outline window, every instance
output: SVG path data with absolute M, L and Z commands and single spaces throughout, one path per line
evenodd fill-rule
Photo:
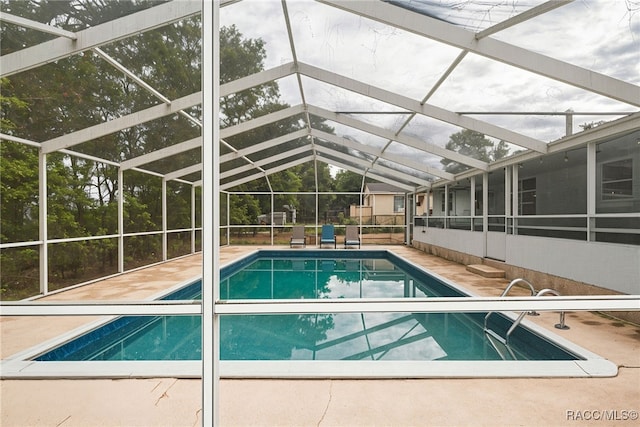
M 532 178 L 524 179 L 519 181 L 518 196 L 519 210 L 518 215 L 536 215 L 536 178 L 534 177 Z
M 394 196 L 394 212 L 404 212 L 404 196 Z
M 602 165 L 602 200 L 615 200 L 633 198 L 633 166 L 631 158 L 621 160 L 609 162 Z
M 451 214 L 453 211 L 454 192 L 449 192 L 448 199 L 448 214 Z M 445 215 L 445 196 L 444 192 L 440 195 L 442 196 L 441 203 L 441 207 L 442 215 Z

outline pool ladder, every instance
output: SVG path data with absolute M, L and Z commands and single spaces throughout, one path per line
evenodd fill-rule
M 484 331 L 490 343 L 503 359 L 505 359 L 504 355 L 499 349 L 493 339 L 497 340 L 499 342 L 506 348 L 513 359 L 516 359 L 515 355 L 509 345 L 509 339 L 511 334 L 520 323 L 526 314 L 533 315 L 540 315 L 536 312 L 533 311 L 529 312 L 521 312 L 517 319 L 513 323 L 506 333 L 504 338 L 502 337 L 494 331 L 488 328 L 488 318 L 495 312 L 488 312 L 484 319 Z M 546 288 L 536 293 L 533 284 L 522 278 L 517 278 L 510 282 L 501 295 L 501 297 L 506 296 L 513 286 L 519 283 L 523 283 L 527 285 L 531 292 L 531 296 L 539 297 L 547 294 L 551 294 L 556 296 L 560 296 L 560 293 L 554 289 Z M 560 315 L 559 323 L 555 325 L 556 328 L 565 330 L 570 328 L 565 323 L 565 312 L 561 310 Z

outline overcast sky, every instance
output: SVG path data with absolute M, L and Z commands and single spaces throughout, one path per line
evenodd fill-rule
M 458 49 L 309 0 L 288 0 L 287 4 L 298 60 L 419 100 L 425 96 L 459 53 Z M 640 0 L 577 0 L 570 4 L 493 35 L 497 39 L 634 84 L 640 84 Z M 592 111 L 631 112 L 638 108 L 497 62 L 469 53 L 463 61 L 429 100 L 430 104 L 453 111 Z M 280 0 L 246 0 L 221 9 L 221 25 L 235 24 L 246 37 L 264 39 L 267 51 L 266 68 L 270 68 L 293 60 Z M 442 18 L 474 31 L 481 30 L 543 2 L 531 0 L 486 1 L 412 0 L 412 6 L 425 8 Z M 308 103 L 335 111 L 394 111 L 398 108 L 303 77 L 303 86 Z M 564 116 L 495 116 L 475 117 L 547 142 L 563 137 L 565 128 Z M 425 117 L 415 117 L 403 132 L 444 147 L 450 134 L 461 130 L 455 126 Z M 358 118 L 395 131 L 404 123 L 405 115 L 371 115 Z M 295 77 L 279 81 L 284 101 L 292 105 L 302 103 Z M 336 132 L 375 145 L 385 142 L 337 125 Z M 582 116 L 574 118 L 574 130 L 579 131 L 579 124 L 600 120 L 613 120 L 612 116 Z

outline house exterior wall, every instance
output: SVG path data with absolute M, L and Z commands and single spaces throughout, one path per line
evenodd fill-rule
M 494 264 L 507 267 L 516 267 L 517 277 L 523 277 L 528 273 L 517 269 L 524 269 L 568 279 L 619 293 L 638 295 L 640 291 L 640 247 L 600 242 L 587 242 L 565 239 L 560 239 L 530 236 L 507 235 L 505 246 L 505 261 Z M 432 253 L 436 251 L 438 255 L 464 264 L 481 263 L 491 263 L 484 260 L 484 242 L 483 233 L 460 230 L 451 230 L 421 227 L 416 227 L 414 235 L 413 246 Z M 537 289 L 544 287 L 558 287 L 552 280 L 548 283 L 534 282 Z
M 640 130 L 635 129 L 630 132 L 547 155 L 463 179 L 434 189 L 433 215 L 414 219 L 413 245 L 422 248 L 434 248 L 457 258 L 483 263 L 500 262 L 506 267 L 531 272 L 536 272 L 619 293 L 640 295 Z M 473 188 L 475 203 L 474 218 L 460 218 L 462 207 L 470 207 Z M 443 210 L 444 194 L 448 194 L 448 209 Z
M 394 211 L 394 195 L 390 194 L 371 194 L 370 197 L 371 205 L 373 209 L 373 215 L 396 215 L 399 213 Z

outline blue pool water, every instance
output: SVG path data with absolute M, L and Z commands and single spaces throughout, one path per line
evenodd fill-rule
M 510 352 L 499 353 L 489 341 L 483 329 L 484 313 L 318 313 L 298 315 L 230 315 L 221 317 L 221 360 L 500 360 L 506 354 L 519 360 L 575 360 L 579 357 L 523 327 L 518 327 L 510 337 Z M 221 274 L 221 299 L 380 298 L 451 296 L 465 297 L 464 293 L 387 251 L 326 251 L 262 251 L 224 268 Z M 39 356 L 37 361 L 88 360 L 201 360 L 201 324 L 199 316 L 128 316 L 119 318 Z M 202 283 L 196 282 L 168 295 L 164 299 L 200 299 Z M 512 321 L 496 313 L 491 318 L 490 328 L 502 335 L 508 329 Z

